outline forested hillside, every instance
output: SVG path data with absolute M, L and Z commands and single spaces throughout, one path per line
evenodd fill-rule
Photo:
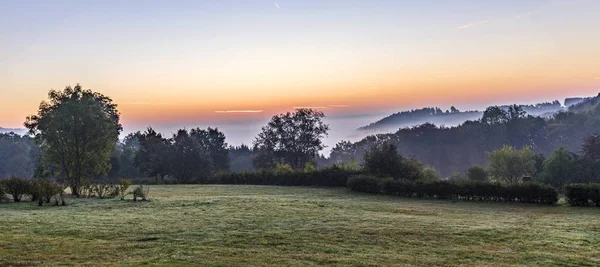
M 451 127 L 456 126 L 469 120 L 477 120 L 483 115 L 483 111 L 473 110 L 465 111 L 461 111 L 453 106 L 449 110 L 443 111 L 437 107 L 429 107 L 395 113 L 378 121 L 362 127 L 358 130 L 366 131 L 383 132 L 391 130 L 394 131 L 400 128 L 411 127 L 425 123 L 431 123 L 437 125 Z M 557 100 L 551 102 L 546 102 L 530 105 L 519 105 L 520 108 L 528 114 L 534 116 L 550 117 L 557 112 L 562 111 L 563 107 L 559 101 Z M 579 99 L 568 99 L 569 105 L 580 103 L 584 98 Z M 511 105 L 501 105 L 500 108 L 507 111 Z M 565 103 L 568 102 L 566 98 Z
M 523 107 L 514 105 L 507 110 L 501 107 L 490 107 L 483 114 L 481 119 L 469 121 L 454 127 L 443 127 L 428 123 L 410 128 L 404 128 L 390 134 L 380 134 L 369 136 L 358 142 L 354 143 L 344 141 L 339 143 L 333 148 L 328 164 L 339 162 L 360 161 L 366 151 L 375 145 L 390 141 L 396 145 L 400 153 L 418 160 L 437 169 L 444 176 L 448 176 L 458 171 L 464 171 L 472 165 L 485 165 L 487 160 L 486 153 L 507 145 L 519 148 L 528 146 L 541 155 L 547 155 L 559 147 L 564 147 L 571 152 L 578 153 L 583 139 L 595 132 L 600 131 L 600 97 L 593 97 L 586 100 L 572 107 L 567 111 L 561 111 L 550 118 L 528 115 Z

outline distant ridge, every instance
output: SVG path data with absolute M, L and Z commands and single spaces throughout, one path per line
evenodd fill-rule
M 461 111 L 453 106 L 449 110 L 443 111 L 437 107 L 427 107 L 423 108 L 398 112 L 365 126 L 359 128 L 358 131 L 367 131 L 380 132 L 392 130 L 396 130 L 400 128 L 416 126 L 425 123 L 431 123 L 437 125 L 452 126 L 456 126 L 469 120 L 476 120 L 482 117 L 484 111 L 475 110 Z M 518 105 L 529 115 L 545 117 L 550 117 L 560 111 L 564 111 L 567 107 L 570 110 L 577 107 L 584 109 L 583 105 L 593 105 L 589 101 L 598 100 L 593 103 L 600 103 L 600 98 L 596 97 L 576 97 L 565 99 L 564 106 L 557 100 L 550 102 L 544 102 L 531 105 Z M 512 105 L 502 105 L 501 108 L 506 110 Z
M 26 134 L 27 130 L 22 128 L 4 128 L 0 127 L 0 133 L 8 133 L 13 132 L 20 135 Z

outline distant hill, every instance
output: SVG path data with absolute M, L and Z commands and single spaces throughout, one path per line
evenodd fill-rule
M 588 110 L 596 107 L 600 102 L 600 92 L 597 96 L 593 97 L 582 98 L 574 104 L 568 107 L 568 110 L 574 112 L 579 112 Z
M 449 127 L 458 125 L 470 120 L 476 120 L 482 117 L 484 111 L 473 110 L 465 111 L 461 111 L 452 106 L 449 110 L 443 111 L 437 107 L 428 107 L 420 109 L 398 112 L 368 125 L 359 128 L 358 130 L 363 131 L 381 132 L 388 131 L 395 131 L 400 128 L 416 126 L 425 123 L 431 123 L 437 125 L 443 125 Z M 532 105 L 520 105 L 527 114 L 535 116 L 550 117 L 557 112 L 565 109 L 558 100 L 551 102 L 545 102 Z M 569 100 L 570 104 L 583 102 L 586 98 L 573 98 Z M 501 108 L 507 110 L 511 105 L 502 105 Z
M 27 131 L 26 129 L 20 128 L 4 128 L 0 127 L 0 133 L 8 133 L 13 132 L 17 134 L 22 135 L 26 133 Z
M 425 108 L 399 112 L 391 115 L 371 124 L 359 128 L 358 130 L 365 131 L 397 130 L 398 128 L 415 126 L 427 122 L 438 125 L 455 126 L 465 121 L 479 119 L 482 115 L 482 111 L 460 111 L 454 107 L 449 110 L 443 111 L 437 107 L 427 107 Z

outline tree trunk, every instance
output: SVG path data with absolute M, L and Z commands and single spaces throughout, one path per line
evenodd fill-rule
M 73 195 L 78 198 L 80 197 L 79 187 L 75 185 L 71 184 L 73 185 L 69 186 L 71 187 L 72 196 Z

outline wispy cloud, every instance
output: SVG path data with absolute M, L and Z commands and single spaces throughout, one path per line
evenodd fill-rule
M 262 110 L 221 110 L 217 111 L 213 111 L 216 113 L 261 113 L 264 111 Z
M 595 80 L 600 80 L 600 77 L 595 77 Z
M 276 2 L 274 2 L 274 5 L 278 8 L 280 8 L 279 4 Z
M 527 11 L 529 12 L 522 13 L 517 15 L 512 18 L 517 19 L 528 16 L 534 13 L 534 11 Z
M 329 105 L 329 107 L 337 108 L 341 108 L 350 107 L 350 105 L 338 104 L 336 105 Z
M 320 106 L 295 106 L 292 108 L 297 109 L 325 109 L 328 107 Z
M 127 105 L 169 105 L 169 103 L 159 102 L 123 102 L 120 104 Z
M 490 20 L 483 20 L 481 21 L 475 22 L 463 25 L 456 27 L 456 30 L 460 30 L 471 27 L 478 25 L 484 24 L 490 22 Z

